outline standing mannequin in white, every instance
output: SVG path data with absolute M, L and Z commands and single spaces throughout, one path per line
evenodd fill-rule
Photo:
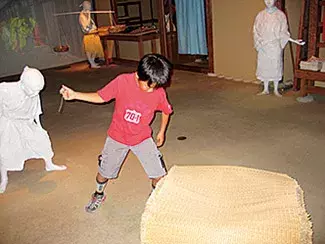
M 255 20 L 253 32 L 254 32 L 254 46 L 258 53 L 256 77 L 264 83 L 264 90 L 258 95 L 265 95 L 270 93 L 268 88 L 270 80 L 274 82 L 274 94 L 279 97 L 283 96 L 278 91 L 278 85 L 282 78 L 283 74 L 283 50 L 288 42 L 290 41 L 299 45 L 304 45 L 305 43 L 301 40 L 295 40 L 291 39 L 285 14 L 275 6 L 275 0 L 264 0 L 266 8 L 258 14 Z
M 65 170 L 67 166 L 60 166 L 53 164 L 52 159 L 54 154 L 52 150 L 50 138 L 47 133 L 42 127 L 40 120 L 40 116 L 42 113 L 39 93 L 44 87 L 44 78 L 40 71 L 26 66 L 18 82 L 6 82 L 0 83 L 0 170 L 1 174 L 0 193 L 5 191 L 8 181 L 7 171 L 19 171 L 23 170 L 25 161 L 29 159 L 44 159 L 45 163 L 45 168 L 47 171 L 60 170 Z
M 79 22 L 82 30 L 84 34 L 83 40 L 85 52 L 91 68 L 100 68 L 100 66 L 95 63 L 95 58 L 104 58 L 104 53 L 96 25 L 91 17 L 91 3 L 88 1 L 84 1 L 81 6 L 82 6 L 83 10 L 81 12 L 79 16 Z

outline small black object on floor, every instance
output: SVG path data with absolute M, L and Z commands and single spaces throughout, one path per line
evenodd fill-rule
M 185 140 L 188 138 L 184 136 L 180 136 L 176 138 L 178 139 L 176 140 L 182 140 L 180 141 Z

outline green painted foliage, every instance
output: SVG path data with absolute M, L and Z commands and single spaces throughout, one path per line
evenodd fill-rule
M 2 39 L 5 43 L 5 46 L 7 50 L 20 51 L 22 51 L 25 47 L 27 43 L 27 38 L 31 36 L 35 27 L 36 23 L 36 21 L 32 18 L 22 18 L 17 17 L 9 19 L 3 26 L 2 29 L 2 34 L 1 32 Z

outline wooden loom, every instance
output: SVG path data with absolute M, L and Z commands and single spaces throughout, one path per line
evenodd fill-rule
M 318 57 L 320 52 L 320 48 L 325 48 L 325 29 L 324 25 L 325 19 L 322 20 L 322 11 L 323 13 L 323 19 L 325 15 L 324 7 L 325 8 L 325 0 L 302 0 L 300 21 L 299 28 L 299 39 L 303 39 L 307 41 L 306 45 L 302 47 L 297 45 L 296 58 L 295 72 L 294 81 L 294 86 L 295 90 L 300 90 L 300 95 L 305 96 L 309 93 L 316 94 L 320 94 L 325 95 L 325 89 L 320 87 L 315 86 L 315 81 L 325 81 L 325 73 L 318 71 L 300 70 L 299 65 L 300 61 L 305 61 L 314 56 Z

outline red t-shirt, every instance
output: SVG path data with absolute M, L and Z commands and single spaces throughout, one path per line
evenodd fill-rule
M 167 99 L 165 91 L 163 88 L 154 89 L 154 92 L 148 92 L 142 91 L 138 85 L 134 72 L 130 74 L 124 74 L 120 75 L 105 86 L 105 87 L 98 91 L 99 96 L 105 101 L 107 102 L 115 98 L 115 107 L 112 121 L 108 130 L 108 135 L 113 139 L 121 143 L 132 146 L 140 143 L 144 140 L 151 137 L 152 131 L 150 124 L 154 116 L 155 111 L 161 111 L 166 114 L 172 114 L 172 109 Z

